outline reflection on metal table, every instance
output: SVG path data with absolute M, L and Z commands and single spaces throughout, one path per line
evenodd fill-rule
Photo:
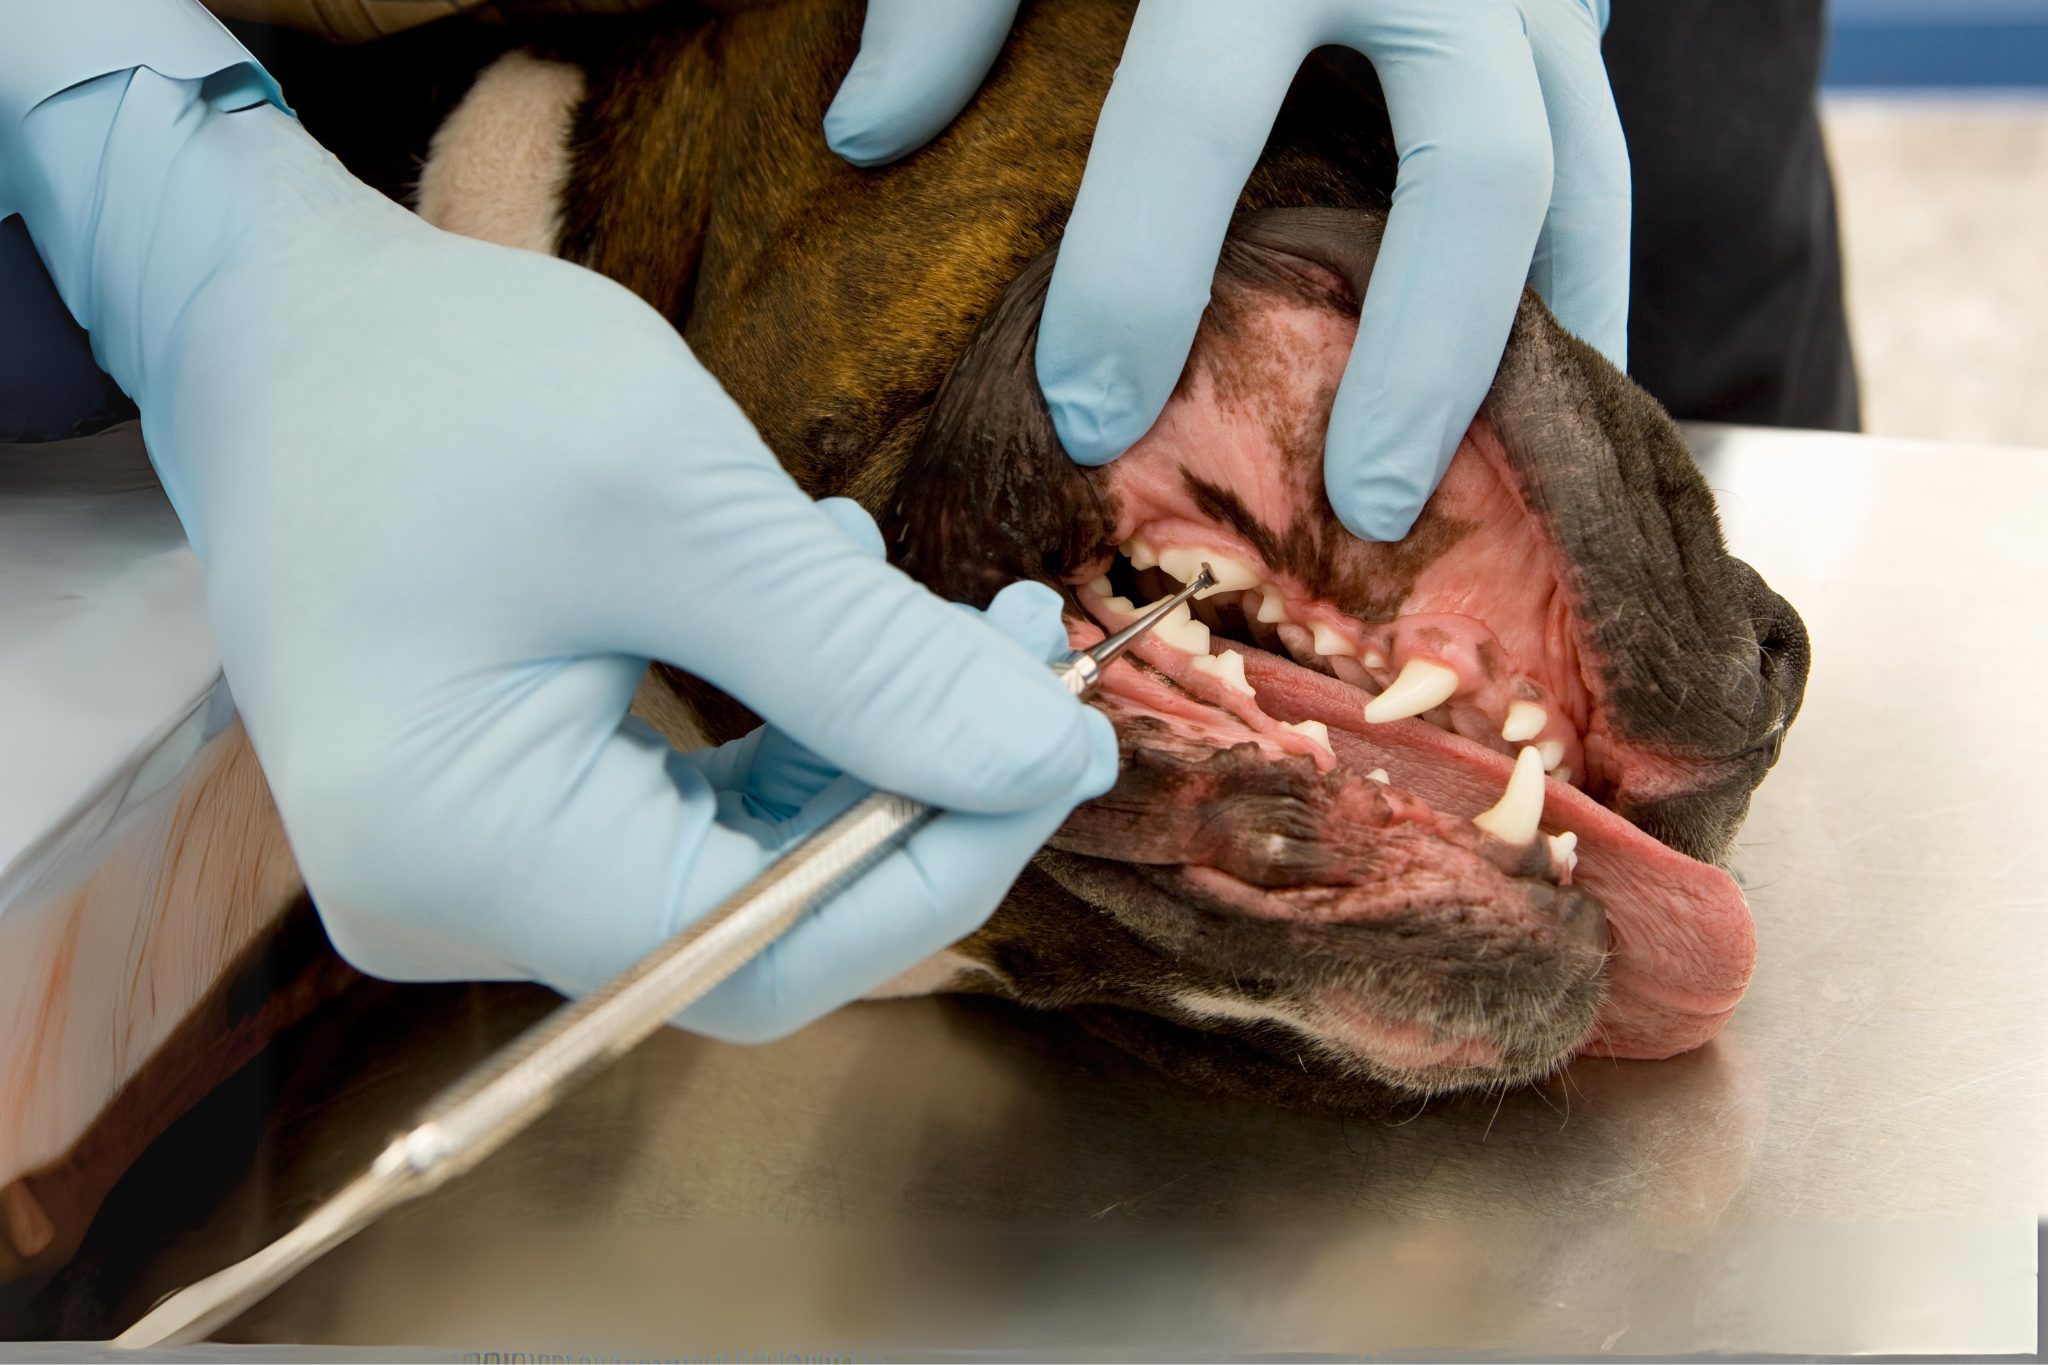
M 1581 1061 L 1543 1087 L 1382 1124 L 1292 1113 L 1187 1091 L 1065 1023 L 983 1001 L 933 999 L 852 1006 L 777 1044 L 746 1049 L 666 1030 L 470 1175 L 366 1232 L 224 1329 L 218 1341 L 422 1345 L 458 1352 L 885 1352 L 1558 1354 L 2024 1352 L 2034 1350 L 2036 1221 L 2048 1204 L 2047 803 L 2048 453 L 1698 426 L 1689 433 L 1719 498 L 1731 545 L 1806 617 L 1816 656 L 1804 713 L 1756 803 L 1734 863 L 1758 922 L 1759 964 L 1746 1001 L 1715 1043 L 1668 1063 Z M 359 1169 L 422 1099 L 554 1003 L 539 988 L 363 984 L 298 1027 L 162 1138 L 110 1199 L 77 1262 L 30 1303 L 0 1298 L 0 1327 L 12 1319 L 111 1334 L 164 1292 L 254 1250 Z

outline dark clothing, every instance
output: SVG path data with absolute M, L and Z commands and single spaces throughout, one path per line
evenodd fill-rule
M 1632 159 L 1635 201 L 1630 344 L 1632 374 L 1677 417 L 1854 430 L 1859 425 L 1856 381 L 1846 327 L 1833 195 L 1813 100 L 1824 44 L 1824 0 L 1615 0 L 1604 51 Z M 0 227 L 0 441 L 82 434 L 132 415 L 133 409 L 96 367 L 15 218 Z M 392 127 L 326 127 L 316 116 L 319 92 L 302 72 L 292 82 L 311 128 L 386 192 L 399 192 L 414 173 L 414 151 L 489 53 L 455 20 L 432 43 L 411 43 L 412 33 L 375 45 L 393 56 L 442 61 L 447 69 L 414 72 L 387 87 L 426 92 L 410 103 L 393 96 Z M 319 47 L 314 39 L 286 33 L 276 40 Z M 255 47 L 267 61 L 288 55 Z
M 1634 231 L 1629 338 L 1631 374 L 1677 417 L 1855 431 L 1860 425 L 1857 383 L 1846 323 L 1834 198 L 1814 100 L 1825 40 L 1824 0 L 1614 0 L 1604 50 L 1630 153 L 1634 188 Z
M 71 316 L 37 254 L 20 215 L 0 219 L 0 443 L 61 439 L 84 435 L 137 415 L 132 404 L 93 360 L 87 335 Z

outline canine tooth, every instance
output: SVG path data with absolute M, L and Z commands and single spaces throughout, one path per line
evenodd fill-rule
M 1262 601 L 1257 614 L 1257 620 L 1262 623 L 1273 624 L 1292 624 L 1292 618 L 1287 614 L 1283 597 L 1278 589 L 1269 587 L 1264 590 Z
M 1370 723 L 1384 723 L 1422 714 L 1439 706 L 1458 690 L 1459 677 L 1451 668 L 1419 658 L 1409 660 L 1393 683 L 1381 694 L 1367 702 L 1364 708 L 1364 718 Z
M 1086 590 L 1097 597 L 1110 598 L 1113 594 L 1113 589 L 1108 577 L 1104 575 L 1090 581 L 1086 586 Z
M 1174 547 L 1157 553 L 1158 567 L 1181 583 L 1190 582 L 1199 574 L 1204 563 L 1208 564 L 1215 583 L 1196 594 L 1198 600 L 1226 591 L 1240 591 L 1258 586 L 1261 581 L 1260 575 L 1250 567 L 1215 550 L 1201 547 Z
M 1565 831 L 1547 838 L 1553 865 L 1561 865 L 1563 877 L 1568 880 L 1575 869 L 1578 859 L 1575 851 L 1577 840 L 1575 832 Z
M 1236 651 L 1227 649 L 1216 655 L 1203 654 L 1192 661 L 1192 667 L 1216 677 L 1227 686 L 1247 696 L 1257 695 L 1245 676 L 1243 655 Z
M 1544 780 L 1538 752 L 1533 746 L 1525 746 L 1519 754 L 1503 795 L 1495 806 L 1473 817 L 1472 823 L 1510 844 L 1525 844 L 1535 837 L 1544 807 Z
M 1546 710 L 1538 703 L 1526 700 L 1517 700 L 1509 706 L 1501 734 L 1503 740 L 1513 743 L 1519 743 L 1534 739 L 1547 726 L 1548 718 Z
M 1312 719 L 1297 723 L 1282 723 L 1280 728 L 1295 732 L 1312 740 L 1334 756 L 1334 752 L 1328 734 L 1327 726 L 1323 722 Z
M 1545 772 L 1556 768 L 1562 763 L 1565 756 L 1565 743 L 1558 739 L 1549 739 L 1537 746 Z
M 1156 638 L 1191 655 L 1205 656 L 1209 653 L 1210 633 L 1206 624 L 1193 620 L 1189 606 L 1184 602 L 1156 625 L 1151 633 Z M 1151 610 L 1149 605 L 1140 609 L 1138 614 Z
M 1384 768 L 1376 768 L 1367 774 L 1368 780 L 1384 785 L 1391 785 L 1390 777 Z
M 1355 646 L 1327 624 L 1317 621 L 1312 626 L 1315 650 L 1319 656 L 1355 656 L 1357 651 Z
M 1119 545 L 1119 550 L 1130 559 L 1134 568 L 1140 570 L 1156 567 L 1159 562 L 1158 556 L 1149 543 L 1135 536 Z

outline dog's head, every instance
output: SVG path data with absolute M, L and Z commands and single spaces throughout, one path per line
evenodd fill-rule
M 1125 749 L 1120 785 L 1076 814 L 990 923 L 950 956 L 946 984 L 1072 1011 L 1167 1068 L 1217 1087 L 1350 1109 L 1533 1078 L 1580 1051 L 1667 1057 L 1713 1035 L 1747 983 L 1754 943 L 1741 893 L 1717 868 L 1799 705 L 1807 655 L 1799 617 L 1724 548 L 1711 499 L 1677 431 L 1656 404 L 1526 297 L 1492 391 L 1416 529 L 1398 545 L 1360 542 L 1337 524 L 1322 491 L 1320 449 L 1391 192 L 1395 160 L 1376 81 L 1351 54 L 1318 53 L 1304 66 L 1241 202 L 1192 359 L 1166 414 L 1137 447 L 1103 470 L 1076 468 L 1058 448 L 1031 367 L 1045 285 L 1132 7 L 1081 0 L 1029 3 L 982 93 L 930 148 L 880 171 L 849 168 L 823 145 L 820 119 L 858 44 L 859 7 L 841 0 L 794 0 L 686 21 L 661 15 L 591 37 L 561 213 L 560 253 L 623 280 L 670 315 L 809 493 L 857 497 L 882 521 L 899 564 L 947 597 L 984 603 L 1004 582 L 1032 576 L 1068 592 L 1074 640 L 1094 640 L 1210 562 L 1223 586 L 1113 669 L 1103 699 Z M 706 701 L 714 731 L 745 718 Z

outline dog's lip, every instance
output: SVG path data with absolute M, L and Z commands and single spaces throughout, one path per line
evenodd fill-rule
M 1624 1058 L 1662 1058 L 1690 1050 L 1712 1037 L 1726 1021 L 1745 990 L 1755 957 L 1754 930 L 1741 891 L 1727 874 L 1665 845 L 1573 786 L 1546 782 L 1543 833 L 1575 832 L 1580 859 L 1572 880 L 1602 903 L 1613 947 L 1604 972 L 1603 1007 L 1581 1051 Z M 1371 725 L 1364 723 L 1355 688 L 1255 648 L 1244 653 L 1245 672 L 1267 714 L 1281 722 L 1322 721 L 1331 732 L 1340 764 L 1385 766 L 1394 784 L 1412 791 L 1437 811 L 1468 817 L 1497 798 L 1513 766 L 1507 757 L 1417 718 Z

